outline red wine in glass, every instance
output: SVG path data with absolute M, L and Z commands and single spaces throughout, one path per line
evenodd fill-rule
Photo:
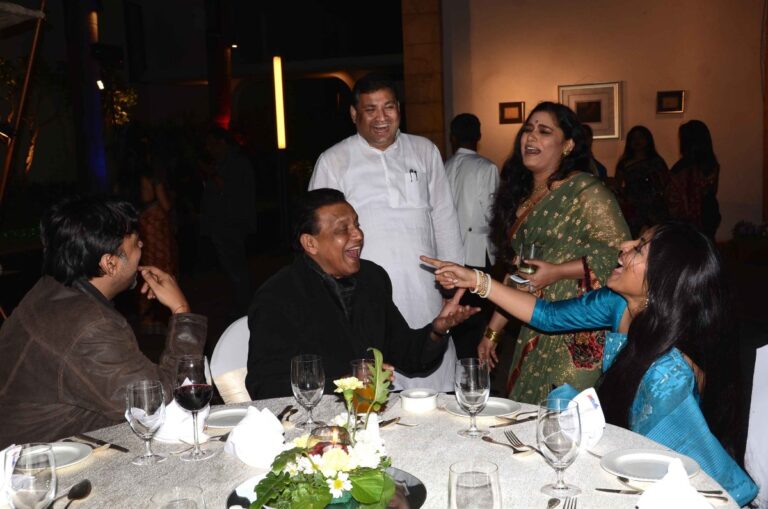
M 211 385 L 205 384 L 191 384 L 177 387 L 174 391 L 174 399 L 181 407 L 188 411 L 198 411 L 202 409 L 210 403 L 213 393 L 213 389 Z

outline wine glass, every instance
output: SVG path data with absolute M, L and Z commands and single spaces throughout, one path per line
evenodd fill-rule
M 17 460 L 11 474 L 8 492 L 11 505 L 14 509 L 41 509 L 47 507 L 54 497 L 56 492 L 57 478 L 55 470 L 55 458 L 50 444 L 31 443 L 19 446 Z
M 455 391 L 457 402 L 470 416 L 470 425 L 469 429 L 458 431 L 459 435 L 473 438 L 488 435 L 489 431 L 478 429 L 476 425 L 476 414 L 480 412 L 485 408 L 490 392 L 490 381 L 488 365 L 485 361 L 475 358 L 464 358 L 456 361 L 455 374 Z
M 518 268 L 518 272 L 520 272 L 529 275 L 536 272 L 536 266 L 527 263 L 528 260 L 537 259 L 540 255 L 541 247 L 535 243 L 525 243 L 521 245 L 520 262 Z
M 537 441 L 540 451 L 547 462 L 555 469 L 557 477 L 556 483 L 543 486 L 540 490 L 545 494 L 558 498 L 572 497 L 581 493 L 581 489 L 576 486 L 565 483 L 563 479 L 564 471 L 575 459 L 579 451 L 581 440 L 581 425 L 578 404 L 572 400 L 560 399 L 548 399 L 540 402 L 537 421 Z
M 356 414 L 362 414 L 368 412 L 371 403 L 375 394 L 375 390 L 373 383 L 371 369 L 375 362 L 374 359 L 355 359 L 350 362 L 352 371 L 352 375 L 363 383 L 363 387 L 354 391 L 353 400 L 354 409 Z
M 205 359 L 201 356 L 187 356 L 180 358 L 177 368 L 177 385 L 174 391 L 174 399 L 182 408 L 192 413 L 194 433 L 194 446 L 192 451 L 179 457 L 183 461 L 199 461 L 208 459 L 214 456 L 214 452 L 200 449 L 198 434 L 198 411 L 206 407 L 210 402 L 213 392 L 213 388 L 207 381 L 205 375 Z
M 162 383 L 158 380 L 143 380 L 126 385 L 126 409 L 125 416 L 134 433 L 144 441 L 145 453 L 133 459 L 132 463 L 136 465 L 151 465 L 167 460 L 167 455 L 153 453 L 150 446 L 152 438 L 165 419 L 165 396 Z
M 449 472 L 449 509 L 501 509 L 501 499 L 497 465 L 491 462 L 478 460 L 467 460 L 451 464 Z
M 324 425 L 324 423 L 313 420 L 312 413 L 312 408 L 318 404 L 322 397 L 325 385 L 325 377 L 321 356 L 310 354 L 297 355 L 291 359 L 291 384 L 294 396 L 298 403 L 308 411 L 308 416 L 306 421 L 295 425 L 299 428 L 311 431 L 314 427 Z

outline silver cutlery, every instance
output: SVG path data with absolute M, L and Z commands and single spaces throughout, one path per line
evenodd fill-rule
M 595 488 L 595 490 L 601 492 L 617 494 L 636 495 L 640 495 L 642 492 L 635 490 L 620 489 L 604 488 Z
M 284 422 L 290 422 L 290 418 L 300 410 L 297 408 L 293 408 L 285 415 L 284 420 Z
M 566 498 L 565 503 L 563 507 L 563 509 L 576 509 L 578 500 L 576 497 L 570 497 Z
M 129 449 L 119 445 L 112 443 L 84 434 L 77 434 L 73 436 L 82 441 L 100 446 L 108 446 L 108 448 L 116 450 L 121 452 L 128 453 Z
M 723 492 L 722 490 L 696 490 L 700 493 L 705 497 L 724 501 L 728 501 L 728 497 L 722 496 Z M 634 485 L 630 483 L 628 478 L 621 476 L 617 476 L 618 481 L 625 486 L 630 489 L 634 490 L 639 493 L 643 493 L 644 489 Z
M 530 450 L 540 452 L 536 447 L 523 443 L 512 430 L 508 430 L 503 433 L 512 446 L 522 450 Z
M 401 422 L 401 417 L 398 416 L 393 418 L 382 421 L 379 423 L 379 427 L 382 428 L 391 425 L 398 425 L 408 427 L 416 427 L 420 425 L 417 423 L 405 423 Z
M 485 442 L 503 446 L 509 448 L 513 450 L 513 454 L 524 454 L 534 452 L 529 449 L 522 450 L 515 447 L 509 444 L 502 442 L 497 441 L 488 436 L 484 436 L 480 438 Z
M 84 479 L 66 489 L 63 493 L 55 497 L 46 507 L 46 509 L 51 509 L 57 501 L 65 497 L 69 499 L 70 501 L 84 498 L 89 495 L 92 488 L 91 480 Z
M 289 412 L 293 409 L 293 405 L 289 404 L 284 407 L 277 415 L 277 419 L 282 422 L 283 420 Z
M 109 444 L 99 445 L 98 446 L 87 442 L 76 440 L 72 438 L 66 438 L 61 441 L 63 442 L 67 442 L 80 444 L 85 445 L 91 448 L 94 452 L 98 452 L 109 449 Z
M 521 414 L 512 418 L 497 416 L 497 418 L 503 420 L 504 422 L 496 424 L 489 426 L 489 428 L 498 428 L 505 427 L 526 422 L 534 420 L 537 418 L 537 414 L 521 416 L 524 414 Z
M 560 503 L 560 499 L 556 498 L 550 498 L 547 505 L 547 509 L 553 509 L 557 507 Z

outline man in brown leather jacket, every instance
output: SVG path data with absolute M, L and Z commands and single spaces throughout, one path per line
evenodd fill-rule
M 186 299 L 173 277 L 156 268 L 139 266 L 142 244 L 137 235 L 137 213 L 129 203 L 108 199 L 75 197 L 67 199 L 51 207 L 41 220 L 41 237 L 44 248 L 43 275 L 0 329 L 0 448 L 12 443 L 45 442 L 121 422 L 125 411 L 124 385 L 143 379 L 160 379 L 166 388 L 166 401 L 171 399 L 178 359 L 185 354 L 202 355 L 207 329 L 207 318 L 191 313 Z M 132 330 L 122 315 L 115 310 L 111 301 L 118 293 L 135 286 L 139 271 L 144 281 L 141 291 L 150 299 L 157 299 L 172 312 L 164 351 L 159 364 L 154 364 L 141 353 Z

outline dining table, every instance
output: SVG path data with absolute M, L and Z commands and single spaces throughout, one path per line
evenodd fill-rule
M 514 454 L 511 449 L 477 439 L 460 437 L 457 432 L 468 427 L 469 418 L 449 412 L 447 408 L 456 398 L 451 394 L 439 394 L 437 408 L 425 413 L 410 413 L 403 410 L 398 393 L 393 393 L 380 419 L 400 417 L 400 423 L 380 428 L 380 433 L 393 466 L 418 478 L 426 488 L 425 508 L 444 508 L 448 507 L 449 467 L 453 463 L 469 459 L 490 461 L 497 464 L 503 508 L 546 508 L 550 497 L 539 491 L 543 485 L 555 481 L 555 471 L 539 454 Z M 58 470 L 58 483 L 61 490 L 83 479 L 89 479 L 93 486 L 92 494 L 84 500 L 72 503 L 71 509 L 90 508 L 152 508 L 150 498 L 157 493 L 170 490 L 175 486 L 196 486 L 202 489 L 207 508 L 225 508 L 228 497 L 235 488 L 266 470 L 248 466 L 236 457 L 225 452 L 222 441 L 212 441 L 204 446 L 219 451 L 212 459 L 199 462 L 184 462 L 172 453 L 165 462 L 149 466 L 135 466 L 130 461 L 143 451 L 143 444 L 126 423 L 87 432 L 91 436 L 128 448 L 128 453 L 112 449 L 95 451 L 84 461 Z M 668 450 L 664 446 L 631 431 L 608 424 L 598 443 L 588 452 L 582 451 L 565 471 L 565 481 L 582 489 L 577 501 L 579 508 L 634 509 L 640 495 L 605 493 L 594 488 L 626 489 L 616 477 L 602 468 L 600 456 L 619 449 L 641 449 Z M 490 429 L 491 438 L 505 443 L 504 430 L 511 429 L 526 444 L 536 444 L 536 420 Z M 313 412 L 315 420 L 328 422 L 345 409 L 340 396 L 326 394 Z M 267 408 L 276 414 L 288 404 L 298 405 L 291 396 L 210 408 L 212 413 L 218 409 L 254 406 L 260 409 Z M 696 489 L 723 489 L 709 476 L 701 470 L 689 480 Z M 290 440 L 305 433 L 292 425 L 307 416 L 303 408 L 285 424 L 285 439 Z M 154 452 L 169 453 L 178 451 L 182 446 L 153 441 Z M 497 417 L 478 417 L 478 425 L 484 429 L 504 422 Z M 714 508 L 737 508 L 737 504 L 728 495 L 728 501 L 712 501 Z M 536 411 L 534 405 L 522 404 L 519 412 Z M 65 497 L 54 506 L 62 509 L 66 503 Z M 226 429 L 209 430 L 208 434 L 224 433 Z

